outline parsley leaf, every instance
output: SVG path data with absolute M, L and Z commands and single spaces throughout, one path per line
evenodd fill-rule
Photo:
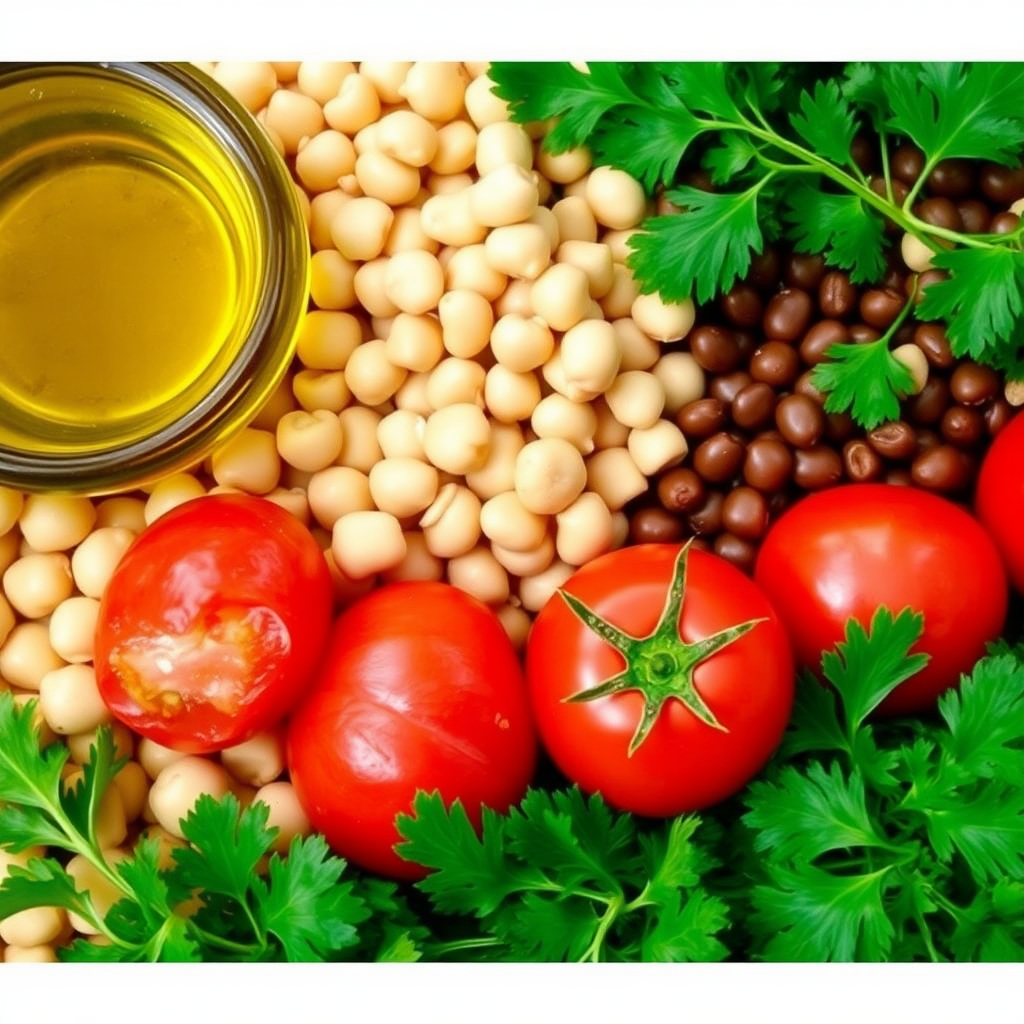
M 826 394 L 825 409 L 829 413 L 849 411 L 858 424 L 869 429 L 900 418 L 900 397 L 910 393 L 913 387 L 913 380 L 908 368 L 895 358 L 889 348 L 887 337 L 873 342 L 858 344 L 837 343 L 826 349 L 827 360 L 816 365 L 812 372 L 812 384 Z
M 800 96 L 800 112 L 790 116 L 790 123 L 811 149 L 837 164 L 842 165 L 851 161 L 851 148 L 857 126 L 853 109 L 844 98 L 837 83 L 831 80 L 816 83 L 813 94 L 803 90 Z

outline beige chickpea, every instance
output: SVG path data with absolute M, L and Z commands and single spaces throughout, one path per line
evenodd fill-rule
M 16 529 L 0 536 L 0 574 L 20 556 L 23 541 L 19 533 Z
M 901 253 L 904 263 L 911 272 L 920 273 L 934 268 L 934 262 L 935 250 L 910 232 L 904 232 L 901 241 Z
M 206 495 L 206 488 L 196 477 L 188 473 L 177 473 L 159 480 L 153 487 L 145 504 L 145 519 L 148 526 L 167 512 L 189 501 Z
M 416 61 L 408 70 L 398 91 L 414 111 L 433 121 L 445 122 L 456 118 L 462 110 L 469 77 L 459 62 Z
M 111 847 L 116 846 L 125 840 L 128 830 L 128 820 L 120 790 L 117 786 L 110 786 L 104 793 L 97 806 L 95 822 L 95 833 L 98 844 L 102 847 Z M 76 790 L 84 777 L 83 768 L 76 768 L 62 778 L 62 785 L 67 792 Z
M 149 803 L 158 824 L 173 835 L 182 838 L 181 823 L 201 795 L 208 794 L 218 799 L 224 796 L 230 788 L 228 774 L 222 765 L 205 757 L 187 755 L 168 764 L 156 778 L 149 793 Z
M 412 66 L 412 62 L 400 61 L 362 61 L 359 66 L 359 72 L 367 77 L 373 85 L 381 99 L 384 103 L 395 104 L 399 103 L 403 100 L 402 87 L 408 73 Z
M 556 558 L 545 570 L 532 576 L 520 578 L 518 593 L 522 607 L 529 612 L 538 612 L 573 575 L 577 567 Z
M 473 217 L 480 223 L 490 227 L 497 227 L 516 224 L 529 218 L 537 208 L 539 199 L 537 181 L 532 170 L 515 163 L 504 163 L 491 170 L 470 187 L 470 207 Z
M 392 206 L 400 206 L 414 199 L 419 191 L 421 182 L 418 168 L 411 167 L 379 150 L 374 149 L 359 154 L 356 159 L 354 173 L 359 186 L 365 195 L 377 198 Z
M 264 496 L 266 500 L 271 502 L 282 508 L 305 525 L 308 525 L 310 518 L 310 511 L 306 488 L 299 485 L 287 487 L 278 487 Z
M 610 249 L 601 243 L 569 239 L 561 243 L 556 249 L 556 261 L 578 267 L 587 275 L 590 298 L 599 299 L 608 293 L 614 281 L 614 267 Z
M 612 514 L 599 495 L 590 491 L 584 491 L 573 503 L 556 516 L 556 528 L 555 547 L 559 560 L 571 565 L 580 566 L 612 549 L 614 537 Z
M 399 409 L 380 419 L 377 430 L 378 443 L 385 458 L 400 458 L 425 459 L 423 440 L 426 421 L 425 417 L 411 410 Z
M 220 753 L 220 761 L 234 779 L 243 784 L 259 788 L 276 779 L 284 772 L 285 766 L 284 740 L 280 730 L 265 730 L 240 743 L 224 749 Z
M 424 231 L 421 208 L 406 205 L 394 211 L 394 218 L 383 249 L 384 255 L 391 256 L 403 251 L 424 251 L 436 255 L 441 245 Z
M 0 675 L 12 685 L 25 690 L 38 691 L 43 677 L 49 672 L 62 667 L 65 663 L 50 645 L 48 624 L 34 621 L 18 623 L 10 632 L 5 643 L 0 649 Z
M 327 128 L 302 143 L 295 158 L 295 172 L 303 186 L 311 192 L 325 192 L 337 187 L 341 178 L 354 172 L 356 157 L 354 146 L 347 136 L 331 128 Z
M 3 962 L 7 964 L 46 963 L 59 963 L 56 951 L 53 946 L 46 944 L 28 947 L 11 944 L 2 949 Z
M 546 532 L 539 545 L 528 551 L 516 551 L 505 547 L 495 542 L 491 542 L 491 551 L 495 558 L 511 576 L 521 577 L 534 575 L 545 570 L 555 558 L 555 547 L 553 537 Z
M 598 222 L 607 227 L 618 230 L 636 227 L 644 217 L 647 204 L 642 184 L 626 172 L 605 166 L 592 169 L 586 180 L 585 196 Z
M 347 312 L 316 309 L 307 313 L 300 328 L 297 344 L 297 356 L 306 368 L 316 370 L 340 370 L 344 368 L 352 354 L 364 339 L 364 326 L 359 318 Z
M 421 531 L 405 531 L 406 554 L 398 564 L 381 574 L 381 579 L 385 582 L 408 580 L 439 581 L 444 578 L 445 569 L 444 562 L 430 551 L 425 536 Z
M 626 265 L 613 261 L 612 274 L 612 283 L 608 292 L 600 298 L 599 303 L 605 318 L 613 321 L 622 318 L 631 318 L 633 303 L 639 294 L 639 290 L 632 272 Z
M 24 507 L 25 498 L 22 492 L 8 487 L 0 486 L 0 535 L 6 534 L 16 525 Z
M 140 498 L 124 496 L 115 496 L 101 501 L 97 507 L 96 530 L 112 527 L 127 529 L 137 534 L 147 525 L 145 519 L 145 502 Z M 88 536 L 82 543 L 89 541 Z
M 540 515 L 549 515 L 562 511 L 578 497 L 586 483 L 586 467 L 580 451 L 570 442 L 562 438 L 550 437 L 528 442 L 517 455 L 515 465 L 515 492 L 527 509 Z
M 41 906 L 27 909 L 0 919 L 0 940 L 14 947 L 29 948 L 48 945 L 58 939 L 67 927 L 67 912 L 61 908 L 52 906 Z
M 137 759 L 146 774 L 151 780 L 155 780 L 166 767 L 186 756 L 184 753 L 163 746 L 151 739 L 144 737 L 139 740 L 137 755 Z
M 254 800 L 265 804 L 269 809 L 267 825 L 278 830 L 271 848 L 275 852 L 285 855 L 292 840 L 297 837 L 309 835 L 312 830 L 309 820 L 299 801 L 293 785 L 286 780 L 268 782 L 260 787 L 255 794 Z
M 555 183 L 567 185 L 580 180 L 590 171 L 592 163 L 590 151 L 585 147 L 580 147 L 553 154 L 541 144 L 537 149 L 535 166 L 546 178 Z
M 236 487 L 251 494 L 264 494 L 274 489 L 280 480 L 281 468 L 274 434 L 268 431 L 251 428 L 245 428 L 234 438 L 215 451 L 212 457 L 211 473 L 218 484 Z
M 331 225 L 342 207 L 353 200 L 353 197 L 339 187 L 317 194 L 310 199 L 309 232 L 311 245 L 314 251 L 330 251 L 336 247 L 331 231 Z
M 442 325 L 438 319 L 432 316 L 402 312 L 395 317 L 386 340 L 386 355 L 391 364 L 408 370 L 422 372 L 432 370 L 440 360 L 444 352 Z
M 582 320 L 589 310 L 590 299 L 588 278 L 582 270 L 569 264 L 556 264 L 550 266 L 536 279 L 531 290 L 531 304 L 536 314 L 545 320 L 552 329 L 559 331 L 568 331 Z
M 509 315 L 515 315 L 525 318 L 531 318 L 534 314 L 530 298 L 532 282 L 525 279 L 511 279 L 502 293 L 493 304 L 494 315 L 499 318 Z
M 498 121 L 483 125 L 476 138 L 475 166 L 482 180 L 495 171 L 508 166 L 516 166 L 527 172 L 532 172 L 533 162 L 533 144 L 529 136 L 521 126 L 509 121 Z M 536 181 L 533 188 L 536 192 Z
M 892 356 L 909 371 L 913 382 L 909 394 L 914 395 L 919 394 L 924 388 L 928 380 L 929 372 L 929 364 L 921 348 L 912 343 L 906 343 L 892 348 Z
M 574 402 L 557 392 L 543 398 L 536 406 L 531 416 L 531 428 L 538 438 L 560 437 L 570 442 L 584 455 L 589 454 L 594 448 L 593 438 L 597 424 L 595 412 L 589 403 Z
M 508 573 L 488 548 L 478 546 L 465 554 L 449 559 L 447 567 L 448 582 L 488 605 L 499 605 L 508 600 L 510 592 Z
M 519 552 L 536 549 L 542 542 L 547 532 L 547 516 L 532 512 L 523 504 L 516 491 L 510 490 L 494 496 L 482 504 L 480 518 L 481 530 L 488 539 L 508 550 Z
M 271 65 L 274 69 L 280 86 L 284 87 L 296 82 L 299 68 L 302 62 L 296 61 L 294 62 L 271 62 Z
M 491 426 L 490 444 L 487 457 L 481 467 L 466 474 L 466 483 L 480 499 L 487 500 L 502 492 L 514 489 L 515 483 L 515 460 L 525 443 L 522 430 L 518 424 L 494 422 Z
M 702 397 L 705 392 L 705 373 L 690 352 L 671 352 L 663 355 L 653 368 L 653 372 L 661 382 L 665 393 L 665 414 L 673 416 L 685 405 Z
M 611 250 L 614 262 L 618 265 L 625 265 L 628 258 L 632 251 L 631 241 L 636 233 L 636 229 L 630 228 L 622 230 L 606 230 L 601 232 L 599 240 Z
M 476 291 L 466 289 L 448 290 L 442 297 L 438 305 L 438 316 L 442 331 L 443 346 L 451 355 L 466 359 L 474 357 L 486 347 L 491 336 L 494 323 L 494 311 L 488 299 Z
M 630 428 L 620 423 L 613 414 L 603 398 L 598 398 L 592 405 L 596 420 L 596 427 L 592 438 L 596 449 L 626 447 Z
M 597 224 L 592 211 L 583 196 L 567 196 L 558 201 L 550 208 L 558 226 L 559 236 L 562 242 L 577 241 L 597 243 Z
M 428 166 L 431 171 L 441 174 L 451 174 L 463 172 L 472 166 L 476 155 L 478 136 L 477 130 L 469 121 L 460 119 L 439 126 L 436 130 L 437 148 L 434 156 Z
M 445 286 L 447 290 L 464 289 L 475 291 L 484 296 L 488 301 L 493 302 L 501 295 L 508 283 L 508 276 L 490 264 L 485 245 L 474 244 L 465 246 L 455 252 L 445 267 Z
M 640 328 L 651 337 L 661 341 L 674 341 L 686 337 L 693 325 L 695 318 L 695 308 L 692 301 L 687 299 L 677 303 L 664 302 L 657 293 L 636 295 L 631 307 L 631 316 Z
M 487 236 L 487 228 L 474 218 L 470 204 L 470 189 L 464 189 L 457 192 L 444 192 L 433 195 L 425 201 L 421 209 L 421 222 L 423 230 L 429 237 L 444 245 L 462 246 L 480 243 Z
M 6 598 L 0 593 L 0 647 L 2 647 L 16 624 L 16 618 L 14 612 Z M 3 685 L 2 688 L 6 688 L 6 683 L 0 680 Z
M 484 73 L 473 79 L 465 89 L 464 101 L 466 110 L 477 129 L 481 130 L 487 125 L 508 120 L 509 116 L 507 103 L 493 92 L 493 81 Z
M 332 241 L 341 255 L 351 261 L 366 261 L 374 259 L 382 252 L 394 219 L 394 213 L 389 204 L 373 194 L 353 198 L 340 206 L 330 222 L 330 233 Z
M 334 523 L 342 516 L 350 512 L 372 510 L 373 506 L 367 474 L 349 466 L 331 466 L 314 474 L 310 479 L 307 492 L 311 512 L 319 525 L 328 530 L 333 529 Z
M 359 302 L 371 317 L 393 318 L 400 310 L 388 296 L 385 287 L 386 272 L 390 257 L 379 257 L 363 263 L 357 270 L 354 279 L 354 286 Z
M 632 370 L 619 374 L 604 394 L 604 399 L 615 418 L 626 427 L 644 429 L 652 427 L 660 418 L 664 408 L 664 390 L 657 376 L 652 373 L 639 370 Z
M 352 62 L 322 61 L 302 61 L 296 72 L 297 87 L 305 94 L 312 97 L 322 104 L 337 95 L 344 79 L 355 72 L 355 66 Z
M 345 378 L 345 370 L 326 371 L 312 370 L 303 370 L 296 373 L 292 381 L 292 389 L 298 405 L 307 412 L 313 412 L 317 410 L 328 410 L 338 414 L 350 404 L 352 396 Z M 276 422 L 274 428 L 276 434 Z
M 455 357 L 444 358 L 431 372 L 427 380 L 426 395 L 433 411 L 452 405 L 469 404 L 482 407 L 485 401 L 483 397 L 486 373 L 484 368 L 479 362 Z
M 436 154 L 438 145 L 437 129 L 426 118 L 412 110 L 395 110 L 384 115 L 378 123 L 376 142 L 381 151 L 407 165 L 419 168 L 430 164 Z
M 519 223 L 495 228 L 487 237 L 484 248 L 489 265 L 495 270 L 510 277 L 534 281 L 551 265 L 551 252 L 547 236 L 540 226 L 530 223 Z
M 323 114 L 327 123 L 333 128 L 351 136 L 378 119 L 381 111 L 380 96 L 371 78 L 361 70 L 344 77 L 336 95 L 324 103 Z
M 30 554 L 17 559 L 3 574 L 3 589 L 12 607 L 28 619 L 39 619 L 50 615 L 59 604 L 71 595 L 73 588 L 70 560 L 62 551 L 43 554 Z
M 662 346 L 643 332 L 630 317 L 625 317 L 611 321 L 618 339 L 620 352 L 620 372 L 639 370 L 651 370 L 662 355 Z
M 436 256 L 426 251 L 409 250 L 397 253 L 388 260 L 384 283 L 386 295 L 400 311 L 412 314 L 423 314 L 436 308 L 445 288 L 445 274 Z
M 490 442 L 491 426 L 483 411 L 475 403 L 457 402 L 435 410 L 427 419 L 424 434 L 424 451 L 430 462 L 440 470 L 458 475 L 464 475 L 482 467 L 486 460 Z
M 362 406 L 352 406 L 342 411 L 339 415 L 343 431 L 343 447 L 336 461 L 339 466 L 347 466 L 368 474 L 370 469 L 383 456 L 377 438 L 377 428 L 382 416 L 373 410 Z
M 396 517 L 384 511 L 355 511 L 344 515 L 334 524 L 331 549 L 338 568 L 351 579 L 358 580 L 392 568 L 406 556 L 406 544 L 401 525 Z
M 96 509 L 87 497 L 56 494 L 33 494 L 25 498 L 18 522 L 23 538 L 35 552 L 54 552 L 65 551 L 80 543 L 88 534 L 96 521 Z
M 640 471 L 646 476 L 651 477 L 665 469 L 681 463 L 688 453 L 688 444 L 682 432 L 675 423 L 667 419 L 660 419 L 649 428 L 635 428 L 630 431 L 627 441 L 627 449 Z
M 269 98 L 266 109 L 266 125 L 277 134 L 283 144 L 286 154 L 293 155 L 298 152 L 301 141 L 306 138 L 311 138 L 324 128 L 324 113 L 319 103 L 314 99 L 301 93 L 287 90 L 278 90 Z
M 423 512 L 435 499 L 440 484 L 436 468 L 416 458 L 404 457 L 384 458 L 371 468 L 369 474 L 369 485 L 372 498 L 378 509 L 390 513 L 400 520 Z
M 451 558 L 464 555 L 475 547 L 481 534 L 480 521 L 481 503 L 478 497 L 466 487 L 455 483 L 447 483 L 441 487 L 435 500 L 422 516 L 419 523 L 428 552 L 439 558 Z
M 91 661 L 93 656 L 94 636 L 98 619 L 100 603 L 96 598 L 84 596 L 72 596 L 59 604 L 50 616 L 49 631 L 51 645 L 56 653 L 67 662 L 74 664 Z
M 317 410 L 311 413 L 299 410 L 287 414 L 278 421 L 276 432 L 276 441 L 278 453 L 285 462 L 300 470 L 312 473 L 330 466 L 340 453 L 343 441 L 342 426 L 337 414 L 329 410 Z
M 647 477 L 641 472 L 625 447 L 610 447 L 596 452 L 587 459 L 587 488 L 597 493 L 611 511 L 619 511 L 630 501 L 646 491 L 649 485 Z
M 252 113 L 256 113 L 265 106 L 277 87 L 277 76 L 272 65 L 267 62 L 241 61 L 220 61 L 213 70 L 212 76 Z
M 513 647 L 520 652 L 525 646 L 532 623 L 532 619 L 524 609 L 516 604 L 509 602 L 494 610 Z
M 347 259 L 334 249 L 324 249 L 313 253 L 310 262 L 310 297 L 319 310 L 330 311 L 348 310 L 356 304 L 354 281 L 357 267 L 354 262 Z
M 147 801 L 149 786 L 149 780 L 142 766 L 136 761 L 127 761 L 113 778 L 113 782 L 119 794 L 126 823 L 130 823 L 136 821 L 142 813 Z
M 352 354 L 345 368 L 345 381 L 349 389 L 358 401 L 368 406 L 378 406 L 393 396 L 404 380 L 407 372 L 404 368 L 395 365 L 387 359 L 387 343 L 380 339 L 372 339 L 358 347 Z
M 603 320 L 587 320 L 573 326 L 563 334 L 560 349 L 561 364 L 567 387 L 567 397 L 580 401 L 590 400 L 601 394 L 611 386 L 617 376 L 621 362 L 621 352 L 617 335 L 613 326 Z
M 500 364 L 496 364 L 487 371 L 484 390 L 485 403 L 488 411 L 497 422 L 512 423 L 528 419 L 541 398 L 540 380 L 531 372 L 517 373 Z
M 85 732 L 68 735 L 65 739 L 70 755 L 71 761 L 78 765 L 83 765 L 89 761 L 91 748 L 95 746 L 97 739 L 96 730 L 90 730 Z M 125 726 L 118 722 L 112 722 L 101 727 L 109 730 L 114 744 L 115 758 L 131 758 L 133 754 L 135 735 Z

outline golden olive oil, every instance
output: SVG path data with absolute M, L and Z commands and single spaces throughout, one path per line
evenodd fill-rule
M 250 200 L 233 180 L 229 160 L 184 113 L 128 87 L 57 75 L 0 95 L 0 119 L 9 116 L 13 124 L 0 151 L 0 444 L 19 450 L 54 453 L 97 450 L 131 443 L 166 427 L 198 405 L 237 356 L 250 328 L 258 296 L 259 239 Z M 45 133 L 36 127 L 44 109 L 50 122 Z

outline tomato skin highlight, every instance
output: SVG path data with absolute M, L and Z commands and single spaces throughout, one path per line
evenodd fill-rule
M 798 664 L 820 674 L 820 655 L 843 638 L 845 621 L 851 616 L 867 628 L 876 609 L 883 605 L 895 614 L 907 607 L 924 614 L 924 631 L 913 651 L 929 654 L 930 663 L 899 686 L 877 709 L 884 715 L 916 713 L 932 708 L 939 695 L 958 681 L 984 653 L 986 644 L 1001 634 L 1008 606 L 1006 575 L 994 543 L 980 523 L 964 509 L 943 498 L 918 489 L 882 484 L 852 484 L 809 495 L 784 512 L 765 537 L 755 567 L 755 578 L 774 603 L 790 629 Z
M 480 601 L 444 582 L 408 581 L 389 584 L 356 601 L 337 618 L 315 683 L 289 722 L 286 756 L 293 785 L 311 822 L 338 854 L 367 869 L 398 879 L 419 879 L 427 873 L 422 867 L 399 857 L 392 847 L 401 839 L 394 822 L 398 812 L 410 813 L 416 790 L 438 790 L 447 804 L 459 797 L 474 825 L 479 826 L 481 804 L 502 812 L 521 799 L 532 778 L 536 760 L 536 738 L 517 655 L 497 617 Z
M 96 636 L 95 661 L 99 690 L 115 717 L 138 733 L 174 750 L 207 754 L 241 742 L 281 720 L 307 687 L 327 637 L 333 610 L 333 588 L 324 555 L 306 527 L 285 510 L 264 499 L 240 494 L 199 497 L 170 510 L 139 534 L 118 565 L 101 600 Z
M 1024 594 L 1024 415 L 1018 413 L 995 437 L 982 462 L 977 482 L 975 504 L 977 515 L 989 532 L 1003 556 L 1012 584 L 1018 593 Z
M 750 632 L 696 666 L 693 685 L 726 731 L 709 726 L 678 700 L 670 699 L 662 708 L 649 734 L 630 757 L 627 750 L 642 712 L 643 697 L 633 690 L 578 703 L 566 703 L 566 697 L 593 688 L 625 668 L 624 657 L 573 614 L 565 600 L 556 594 L 539 612 L 528 640 L 526 666 L 531 703 L 542 743 L 561 772 L 588 792 L 598 792 L 619 809 L 649 816 L 670 816 L 709 806 L 735 793 L 758 772 L 777 747 L 789 718 L 794 694 L 793 660 L 785 628 L 767 599 L 749 578 L 719 556 L 691 549 L 679 628 L 682 639 L 691 643 L 747 620 L 764 617 Z M 636 637 L 653 631 L 663 610 L 680 545 L 650 544 L 618 550 L 599 557 L 576 572 L 563 587 L 607 621 Z

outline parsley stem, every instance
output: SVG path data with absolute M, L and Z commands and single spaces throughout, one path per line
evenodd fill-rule
M 430 952 L 433 957 L 439 957 L 449 954 L 473 949 L 490 948 L 502 945 L 501 941 L 495 937 L 484 937 L 460 939 L 430 946 Z
M 602 948 L 608 932 L 624 907 L 624 899 L 620 894 L 616 894 L 608 903 L 607 907 L 599 922 L 592 941 L 579 959 L 579 962 L 599 962 Z

